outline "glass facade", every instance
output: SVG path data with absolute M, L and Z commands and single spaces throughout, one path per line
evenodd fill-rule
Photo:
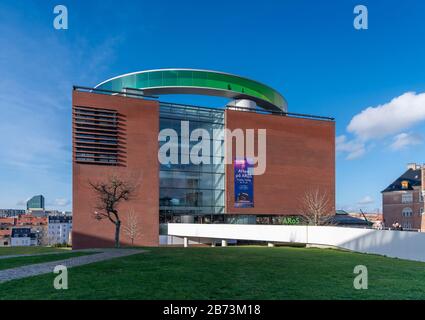
M 202 94 L 208 94 L 208 90 L 215 90 L 215 96 L 219 91 L 221 96 L 232 97 L 237 97 L 243 95 L 254 100 L 258 99 L 257 103 L 261 106 L 264 102 L 273 106 L 274 109 L 286 111 L 286 101 L 280 93 L 268 86 L 256 81 L 235 75 L 213 71 L 205 70 L 179 69 L 164 69 L 160 70 L 152 70 L 122 75 L 106 81 L 98 85 L 96 89 L 106 90 L 121 91 L 126 88 L 137 88 L 143 90 L 154 88 L 188 88 L 205 89 Z
M 223 134 L 224 124 L 224 110 L 198 107 L 177 105 L 161 103 L 160 110 L 160 130 L 167 129 L 172 129 L 177 133 L 178 143 L 173 142 L 166 132 L 160 131 L 161 141 L 159 145 L 161 152 L 167 153 L 168 147 L 164 152 L 161 148 L 165 144 L 176 147 L 178 151 L 178 163 L 160 163 L 160 214 L 161 222 L 181 221 L 181 217 L 185 216 L 185 221 L 192 221 L 191 219 L 187 220 L 187 216 L 192 216 L 197 221 L 206 215 L 224 214 L 224 186 L 225 182 L 224 171 L 224 138 Z M 192 147 L 198 144 L 200 140 L 191 142 L 189 135 L 195 129 L 204 129 L 208 134 L 208 139 L 203 140 L 208 142 L 209 150 L 206 154 L 196 153 L 200 156 L 204 156 L 206 161 L 199 164 L 194 164 L 190 160 L 188 164 L 182 164 L 184 157 L 189 158 Z M 162 154 L 168 157 L 169 154 Z
M 45 208 L 45 201 L 44 196 L 40 195 L 38 195 L 31 198 L 31 199 L 27 201 L 27 210 L 36 209 L 40 209 L 44 210 Z

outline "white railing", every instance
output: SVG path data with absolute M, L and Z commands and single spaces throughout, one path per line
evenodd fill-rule
M 253 225 L 231 224 L 182 224 L 172 223 L 168 225 L 168 235 L 173 236 L 191 238 L 204 238 L 220 240 L 222 239 L 235 240 L 244 240 L 261 241 L 275 243 L 296 243 L 316 245 L 331 246 L 364 253 L 371 253 L 412 260 L 425 261 L 425 233 L 415 232 L 364 229 L 327 226 L 296 226 L 274 225 Z

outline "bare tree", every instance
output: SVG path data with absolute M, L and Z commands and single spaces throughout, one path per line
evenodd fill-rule
M 126 224 L 124 226 L 124 231 L 128 238 L 131 240 L 131 244 L 134 245 L 134 240 L 136 239 L 140 236 L 139 223 L 138 219 L 133 209 L 131 210 L 130 210 L 127 216 Z
M 301 215 L 306 221 L 310 225 L 327 225 L 332 224 L 332 218 L 334 215 L 328 194 L 326 192 L 322 192 L 318 189 L 314 189 L 306 192 L 301 200 L 302 206 L 300 210 Z
M 120 236 L 121 220 L 119 215 L 118 206 L 121 202 L 130 200 L 131 197 L 135 191 L 136 185 L 128 180 L 120 178 L 115 175 L 110 175 L 105 181 L 97 182 L 88 182 L 96 194 L 98 202 L 96 209 L 100 211 L 95 211 L 94 218 L 98 220 L 107 219 L 115 225 L 115 247 L 120 248 Z

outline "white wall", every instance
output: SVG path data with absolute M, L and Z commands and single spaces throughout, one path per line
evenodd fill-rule
M 160 235 L 160 239 L 159 241 L 160 245 L 183 245 L 184 243 L 183 237 L 178 237 L 174 236 Z M 188 244 L 191 245 L 198 245 L 203 243 L 207 243 L 209 240 L 210 239 L 205 239 L 193 238 L 189 240 Z M 202 239 L 205 242 L 201 242 Z
M 159 238 L 159 244 L 161 245 L 174 246 L 172 245 L 179 246 L 183 246 L 184 244 L 184 237 L 180 237 L 168 235 L 160 235 Z M 190 237 L 192 238 L 188 239 L 188 244 L 190 245 L 211 244 L 212 242 L 212 238 L 206 238 Z M 236 244 L 236 240 L 232 242 L 230 239 L 229 244 L 233 244 L 232 243 Z M 220 239 L 214 242 L 219 243 Z
M 371 253 L 412 260 L 425 261 L 425 233 L 416 232 L 362 229 L 358 228 L 302 226 L 266 225 L 216 224 L 168 224 L 168 234 L 173 236 L 186 237 L 244 240 L 249 240 L 270 242 L 299 243 L 333 246 L 364 253 Z
M 10 245 L 13 246 L 30 246 L 32 245 L 31 238 L 29 237 L 12 237 L 11 240 Z

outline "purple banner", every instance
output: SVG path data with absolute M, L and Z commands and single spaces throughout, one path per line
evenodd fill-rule
M 253 166 L 245 159 L 235 159 L 234 162 L 234 183 L 235 201 L 234 208 L 250 208 L 254 207 L 253 190 Z

